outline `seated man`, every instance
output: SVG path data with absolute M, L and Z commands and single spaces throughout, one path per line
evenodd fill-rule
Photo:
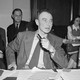
M 29 31 L 21 32 L 20 32 L 14 40 L 15 41 L 10 42 L 7 47 L 6 52 L 7 59 L 8 63 L 8 69 L 12 68 L 13 67 L 15 69 L 25 69 L 29 68 L 31 69 L 35 66 L 39 68 L 51 69 L 55 69 L 53 68 L 56 67 L 54 63 L 58 64 L 61 68 L 66 68 L 68 64 L 68 61 L 66 56 L 65 58 L 65 53 L 63 49 L 62 50 L 61 46 L 63 42 L 63 39 L 56 36 L 50 33 L 53 23 L 53 18 L 51 13 L 47 10 L 43 10 L 38 13 L 38 17 L 35 21 L 38 27 L 38 30 L 34 32 Z M 17 58 L 17 63 L 15 62 L 15 58 L 14 53 L 16 50 L 18 55 Z
M 0 27 L 0 34 L 4 44 L 5 49 L 6 47 L 6 34 L 5 29 L 4 29 Z
M 27 30 L 25 29 L 29 29 L 27 27 L 28 22 L 27 21 L 23 21 L 22 19 L 23 13 L 21 9 L 17 8 L 15 9 L 14 9 L 11 16 L 13 20 L 13 24 L 9 25 L 7 28 L 7 35 L 8 43 L 15 39 L 16 35 L 17 37 L 18 32 L 22 32 Z
M 3 53 L 5 49 L 4 43 L 0 35 L 0 69 L 6 69 L 6 66 L 4 62 L 4 57 L 3 59 L 4 55 Z

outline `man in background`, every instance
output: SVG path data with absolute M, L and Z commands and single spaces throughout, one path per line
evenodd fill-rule
M 4 56 L 5 47 L 4 42 L 1 37 L 1 34 L 0 37 L 0 69 L 6 69 L 5 59 L 4 58 L 5 54 Z
M 23 13 L 21 9 L 17 8 L 15 9 L 14 9 L 11 16 L 13 20 L 13 24 L 9 25 L 7 29 L 7 35 L 8 43 L 15 39 L 16 35 L 17 37 L 18 32 L 21 32 L 26 30 L 28 22 L 27 21 L 23 21 L 22 19 Z

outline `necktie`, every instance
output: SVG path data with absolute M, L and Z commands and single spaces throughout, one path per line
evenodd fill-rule
M 48 50 L 42 47 L 42 44 L 40 44 L 41 47 L 44 52 L 43 59 L 44 67 L 48 69 L 52 69 L 52 62 L 50 58 L 50 54 L 49 54 Z M 38 37 L 41 42 L 41 39 L 43 39 L 38 33 Z
M 38 62 L 40 53 L 40 48 L 42 48 L 40 41 L 41 43 L 41 38 L 42 37 L 38 36 L 39 42 L 37 44 L 32 57 L 30 63 L 29 62 L 29 67 L 30 69 L 36 66 L 37 67 L 38 66 Z M 52 62 L 50 59 L 50 56 L 48 52 L 46 50 L 45 52 L 45 48 L 44 50 L 43 48 L 44 52 L 43 60 L 45 68 L 50 69 L 52 68 L 52 64 L 51 66 Z
M 33 55 L 29 64 L 29 67 L 30 69 L 38 65 L 39 56 L 40 52 L 40 39 L 39 42 L 38 42 L 34 51 Z
M 16 33 L 18 33 L 18 23 L 16 26 Z

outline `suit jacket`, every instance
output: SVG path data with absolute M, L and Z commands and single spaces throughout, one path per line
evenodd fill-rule
M 6 36 L 5 29 L 1 28 L 0 29 L 0 34 L 1 38 L 3 41 L 4 47 L 6 47 Z
M 4 43 L 4 42 L 1 37 L 1 34 L 0 37 L 0 49 L 3 53 L 2 52 L 3 56 L 5 56 L 4 53 L 5 48 Z M 4 62 L 6 60 L 4 58 L 0 58 L 0 69 L 6 69 L 6 66 Z
M 19 33 L 17 37 L 16 37 L 14 41 L 10 42 L 6 49 L 7 60 L 8 64 L 10 64 L 15 61 L 14 55 L 14 51 L 17 51 L 18 55 L 17 59 L 17 63 L 18 69 L 20 69 L 24 67 L 27 60 L 29 56 L 32 44 L 35 33 L 36 32 L 31 32 L 27 31 L 25 32 Z M 51 61 L 53 61 L 59 65 L 61 66 L 61 68 L 67 67 L 68 63 L 66 56 L 65 58 L 65 53 L 63 49 L 61 47 L 62 43 L 62 39 L 54 35 L 50 34 L 49 33 L 48 38 L 53 47 L 55 47 L 56 51 L 56 52 L 53 58 L 51 59 L 49 56 L 48 59 L 49 57 Z M 52 63 L 49 65 L 53 65 L 53 62 Z
M 24 21 L 20 21 L 22 22 L 20 23 L 18 31 L 16 30 L 15 23 L 14 23 L 9 26 L 8 25 L 7 31 L 7 35 L 8 43 L 15 39 L 16 35 L 17 37 L 18 32 L 26 31 L 27 26 L 28 22 Z
M 5 50 L 6 46 L 6 36 L 5 29 L 4 29 L 0 27 L 0 49 L 3 53 L 3 58 L 0 59 L 0 68 L 2 69 L 6 69 L 6 65 L 7 67 L 6 62 Z

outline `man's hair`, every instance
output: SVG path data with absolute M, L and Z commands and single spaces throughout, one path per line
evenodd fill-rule
M 19 8 L 15 8 L 12 13 L 13 16 L 15 12 L 16 11 L 20 11 L 22 15 L 22 10 Z
M 42 12 L 46 12 L 52 15 L 53 18 L 53 11 L 49 9 L 41 9 L 43 10 L 39 10 L 37 13 L 37 20 L 39 16 Z

